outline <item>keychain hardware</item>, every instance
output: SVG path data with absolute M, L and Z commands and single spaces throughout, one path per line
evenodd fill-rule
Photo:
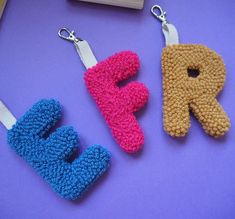
M 163 22 L 168 23 L 166 17 L 166 12 L 162 10 L 162 8 L 158 5 L 154 5 L 151 9 L 151 13 L 158 19 Z M 157 10 L 161 13 L 159 14 L 158 14 L 154 11 Z
M 76 31 L 71 31 L 67 28 L 63 27 L 58 32 L 59 37 L 65 40 L 67 40 L 74 43 L 74 45 L 76 48 L 77 52 L 79 55 L 81 59 L 81 60 L 87 69 L 92 67 L 96 65 L 97 63 L 97 61 L 87 41 L 83 40 L 80 38 L 76 37 L 75 32 Z
M 58 33 L 58 34 L 62 39 L 74 42 L 75 43 L 80 42 L 78 41 L 83 41 L 82 39 L 75 36 L 75 31 L 73 30 L 71 31 L 67 28 L 61 28 Z M 63 35 L 63 33 L 66 33 L 66 35 Z
M 155 18 L 156 18 L 162 22 L 162 29 L 165 39 L 166 45 L 170 45 L 179 44 L 179 39 L 177 30 L 173 24 L 168 23 L 166 16 L 166 12 L 158 5 L 154 5 L 151 9 L 151 12 Z M 161 13 L 156 13 L 156 11 L 157 10 Z

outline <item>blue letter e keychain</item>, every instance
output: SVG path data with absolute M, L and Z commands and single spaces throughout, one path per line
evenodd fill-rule
M 108 151 L 99 145 L 92 146 L 87 149 L 77 158 L 72 162 L 67 161 L 75 149 L 78 142 L 78 136 L 71 126 L 63 126 L 57 129 L 46 138 L 45 136 L 61 117 L 61 107 L 59 102 L 53 99 L 47 100 L 44 99 L 38 102 L 17 121 L 13 115 L 0 100 L 0 121 L 8 130 L 8 142 L 13 150 L 19 155 L 26 160 L 28 164 L 34 168 L 50 185 L 54 191 L 58 193 L 62 197 L 73 200 L 78 198 L 87 190 L 89 186 L 105 172 L 109 165 L 110 155 Z

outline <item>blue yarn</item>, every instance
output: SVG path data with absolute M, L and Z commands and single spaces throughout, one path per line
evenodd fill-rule
M 77 134 L 72 127 L 66 126 L 60 127 L 47 138 L 45 136 L 49 131 L 61 117 L 61 107 L 58 101 L 52 99 L 47 101 L 45 99 L 38 102 L 27 112 L 22 116 L 8 133 L 8 141 L 12 148 L 32 166 L 50 185 L 60 196 L 69 199 L 76 199 L 80 197 L 94 181 L 102 175 L 108 169 L 110 158 L 110 153 L 102 147 L 98 145 L 91 146 L 87 149 L 77 158 L 71 163 L 67 162 L 68 159 L 74 151 L 79 139 Z

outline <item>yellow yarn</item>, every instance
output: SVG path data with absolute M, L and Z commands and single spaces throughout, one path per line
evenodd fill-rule
M 202 45 L 180 44 L 178 45 L 168 46 L 163 50 L 162 57 L 163 84 L 164 100 L 164 105 L 163 109 L 164 113 L 164 129 L 172 136 L 178 137 L 183 136 L 187 133 L 190 126 L 190 115 L 189 111 L 191 110 L 200 122 L 207 133 L 212 136 L 217 137 L 222 136 L 230 129 L 230 121 L 224 110 L 215 98 L 222 89 L 225 81 L 225 67 L 222 58 L 217 53 Z M 196 78 L 188 76 L 188 69 L 198 70 L 199 74 Z

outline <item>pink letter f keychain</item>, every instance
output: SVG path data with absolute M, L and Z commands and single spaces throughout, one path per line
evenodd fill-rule
M 125 80 L 136 74 L 137 70 L 139 69 L 140 63 L 137 55 L 130 51 L 126 51 L 115 54 L 104 61 L 98 63 L 89 45 L 86 41 L 76 37 L 74 31 L 70 31 L 66 28 L 61 28 L 58 33 L 61 38 L 73 42 L 82 61 L 87 70 L 84 77 L 87 88 L 94 99 L 106 121 L 111 130 L 114 137 L 123 150 L 129 153 L 135 153 L 141 148 L 144 142 L 144 135 L 133 113 L 137 111 L 145 105 L 148 99 L 148 90 L 142 83 L 136 82 L 132 82 L 125 86 L 120 88 L 117 85 L 118 82 Z

